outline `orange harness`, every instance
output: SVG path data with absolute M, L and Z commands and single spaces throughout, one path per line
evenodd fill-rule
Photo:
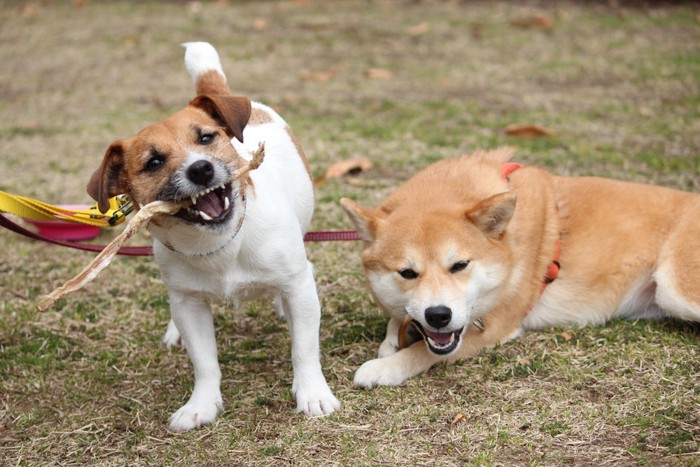
M 559 262 L 561 245 L 559 239 L 556 240 L 555 253 L 554 258 L 547 270 L 541 286 L 541 293 L 551 283 L 557 278 L 560 268 Z M 401 325 L 398 332 L 398 339 L 399 351 L 415 342 L 410 334 L 413 318 L 407 317 Z M 502 178 L 506 184 L 508 184 L 510 175 L 516 170 L 522 168 L 521 164 L 513 162 L 504 162 L 501 167 Z M 471 323 L 482 332 L 485 328 L 482 320 L 478 318 Z M 414 333 L 422 339 L 422 334 L 416 332 Z

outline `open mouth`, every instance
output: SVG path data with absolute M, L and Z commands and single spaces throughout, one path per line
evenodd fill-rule
M 430 351 L 437 355 L 446 355 L 451 353 L 459 346 L 461 337 L 464 327 L 463 327 L 456 331 L 442 333 L 428 330 L 423 327 L 418 321 L 414 320 L 411 322 L 414 326 L 423 337 Z
M 233 211 L 232 183 L 228 183 L 214 188 L 209 188 L 196 195 L 191 196 L 191 205 L 178 211 L 175 215 L 189 223 L 204 225 L 211 225 L 225 223 L 229 218 Z

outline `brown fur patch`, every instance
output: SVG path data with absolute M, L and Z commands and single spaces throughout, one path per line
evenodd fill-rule
M 296 149 L 303 163 L 307 173 L 310 179 L 313 183 L 313 178 L 310 166 L 303 150 L 295 135 L 289 126 L 285 128 Z
M 253 107 L 251 113 L 250 118 L 248 122 L 249 125 L 260 125 L 273 122 L 272 118 L 269 113 L 259 108 Z
M 232 95 L 231 91 L 226 82 L 225 78 L 216 70 L 209 70 L 199 75 L 196 80 L 196 91 L 198 95 L 204 94 L 221 95 Z

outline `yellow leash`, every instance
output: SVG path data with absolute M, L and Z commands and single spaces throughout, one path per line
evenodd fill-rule
M 92 208 L 76 210 L 53 205 L 27 197 L 15 195 L 0 191 L 0 212 L 12 214 L 24 218 L 40 221 L 68 221 L 100 227 L 109 227 L 117 225 L 124 221 L 133 208 L 132 204 L 126 195 L 119 195 L 110 199 L 110 209 L 104 214 L 99 211 L 96 203 Z

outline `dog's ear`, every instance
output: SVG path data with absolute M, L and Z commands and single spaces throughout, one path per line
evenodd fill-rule
M 110 206 L 109 199 L 114 196 L 122 194 L 126 191 L 126 185 L 123 180 L 123 162 L 124 148 L 122 142 L 118 141 L 113 143 L 108 149 L 99 168 L 93 174 L 87 186 L 87 191 L 90 196 L 98 202 L 98 209 L 103 213 L 107 212 Z
M 493 238 L 499 238 L 506 229 L 508 224 L 513 216 L 516 204 L 516 197 L 514 193 L 510 192 L 505 192 L 490 197 L 482 201 L 475 207 L 466 212 L 466 218 L 470 221 L 487 236 Z
M 251 101 L 244 97 L 217 95 L 200 95 L 191 101 L 189 105 L 202 109 L 225 128 L 226 132 L 230 137 L 234 137 L 243 143 L 243 131 L 250 118 L 251 112 Z
M 345 211 L 355 226 L 361 239 L 366 242 L 370 243 L 375 240 L 379 226 L 386 214 L 384 211 L 373 209 L 363 207 L 351 200 L 343 197 L 340 201 L 341 206 Z

